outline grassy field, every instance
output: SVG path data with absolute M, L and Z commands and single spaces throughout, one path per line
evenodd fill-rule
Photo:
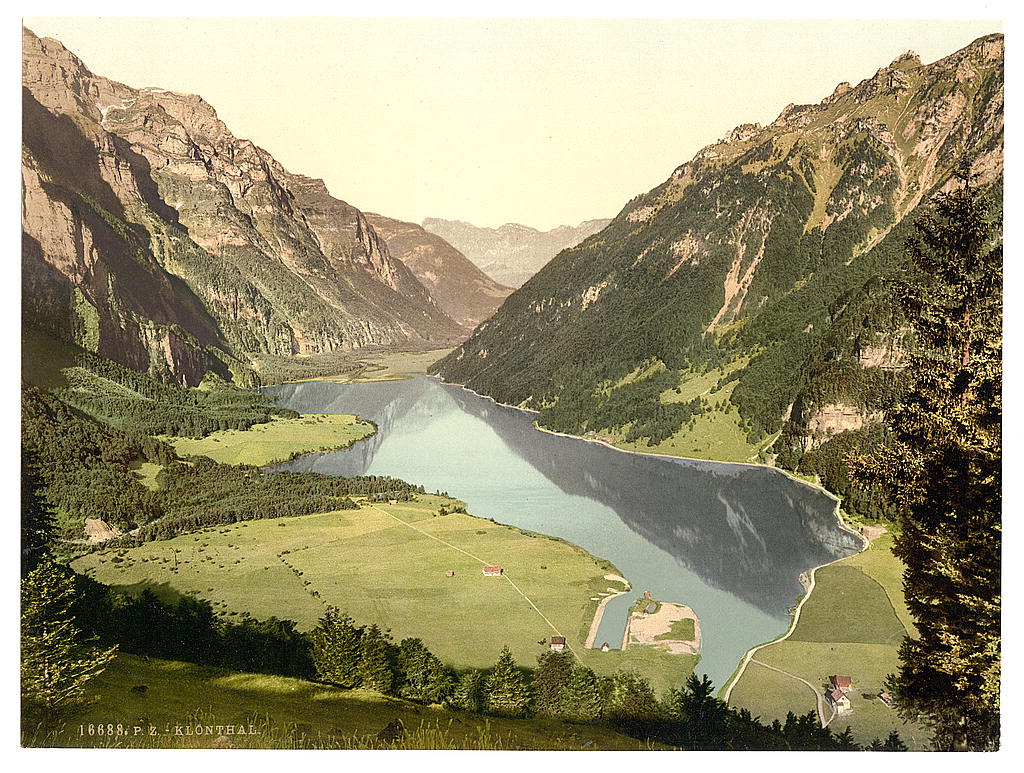
M 135 474 L 138 478 L 140 483 L 148 489 L 155 490 L 159 488 L 156 478 L 163 466 L 159 464 L 151 462 L 141 462 L 134 470 Z
M 669 631 L 655 637 L 656 640 L 693 641 L 696 635 L 695 621 L 691 618 L 673 621 Z
M 928 734 L 923 727 L 901 723 L 894 710 L 877 699 L 887 676 L 898 668 L 897 647 L 907 631 L 913 631 L 903 598 L 901 584 L 902 565 L 891 553 L 891 535 L 882 535 L 865 552 L 817 571 L 813 593 L 803 606 L 798 624 L 790 637 L 758 650 L 754 658 L 807 680 L 824 692 L 830 674 L 851 675 L 854 687 L 850 694 L 852 713 L 835 718 L 830 726 L 837 733 L 850 726 L 857 741 L 865 744 L 896 729 L 910 748 L 928 748 Z M 815 708 L 815 698 L 810 689 L 796 681 L 751 662 L 729 696 L 731 706 L 746 708 L 766 721 L 784 719 L 789 710 L 799 715 Z
M 617 447 L 632 451 L 720 461 L 745 462 L 756 461 L 761 450 L 771 445 L 775 436 L 757 445 L 750 443 L 740 424 L 738 408 L 727 400 L 738 382 L 730 382 L 717 391 L 707 393 L 703 399 L 712 407 L 697 416 L 693 425 L 684 425 L 682 429 L 671 437 L 654 446 L 649 446 L 646 439 L 633 442 L 624 441 L 629 427 L 616 432 L 602 432 Z M 683 397 L 670 391 L 666 393 L 677 399 Z M 725 406 L 719 410 L 716 406 L 723 402 Z M 674 401 L 663 397 L 664 402 Z M 703 378 L 698 385 L 705 383 Z
M 382 748 L 376 735 L 394 720 L 403 723 L 407 736 L 398 748 L 485 749 L 633 750 L 649 748 L 646 744 L 605 728 L 570 724 L 550 719 L 513 720 L 450 712 L 438 707 L 427 707 L 361 690 L 347 691 L 292 678 L 236 672 L 122 654 L 89 686 L 89 692 L 99 700 L 88 713 L 71 721 L 51 745 L 84 747 L 211 748 L 221 734 L 235 748 Z M 259 734 L 245 735 L 217 733 L 217 725 L 241 725 L 247 729 L 251 723 Z M 175 735 L 175 726 L 204 725 L 202 735 Z M 104 735 L 89 735 L 89 726 L 104 725 Z M 114 736 L 106 736 L 106 725 L 113 725 Z M 119 723 L 128 735 L 116 735 Z M 205 735 L 207 724 L 214 733 Z
M 375 433 L 376 429 L 371 422 L 360 420 L 355 416 L 342 414 L 307 414 L 294 419 L 275 417 L 270 423 L 254 425 L 249 430 L 227 430 L 219 431 L 200 439 L 184 438 L 168 438 L 180 456 L 206 456 L 220 463 L 262 466 L 290 459 L 296 455 L 345 448 Z
M 393 505 L 363 503 L 359 510 L 250 522 L 210 528 L 130 549 L 94 553 L 75 560 L 74 568 L 107 584 L 138 589 L 149 587 L 166 597 L 191 591 L 213 603 L 219 613 L 228 616 L 246 611 L 258 617 L 274 616 L 295 620 L 303 630 L 314 626 L 328 604 L 344 609 L 362 624 L 374 622 L 391 629 L 396 640 L 419 636 L 436 655 L 457 668 L 490 667 L 507 643 L 520 664 L 532 667 L 545 647 L 537 642 L 561 634 L 585 663 L 599 673 L 609 673 L 621 666 L 638 668 L 659 691 L 682 685 L 696 663 L 695 657 L 670 654 L 651 647 L 605 652 L 582 648 L 601 594 L 614 585 L 604 578 L 614 567 L 563 541 L 460 513 L 437 516 L 440 506 L 452 500 L 426 495 Z M 502 565 L 504 577 L 483 577 L 483 565 Z

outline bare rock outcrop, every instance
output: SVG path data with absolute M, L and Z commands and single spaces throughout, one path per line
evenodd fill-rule
M 23 31 L 23 290 L 26 321 L 134 368 L 164 372 L 185 383 L 197 383 L 209 368 L 230 376 L 254 354 L 310 353 L 407 342 L 451 344 L 465 335 L 408 268 L 395 258 L 362 212 L 331 195 L 322 181 L 291 173 L 251 141 L 235 137 L 202 97 L 153 88 L 136 89 L 94 74 L 59 42 Z

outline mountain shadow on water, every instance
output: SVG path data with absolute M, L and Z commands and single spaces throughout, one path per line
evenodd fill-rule
M 493 433 L 494 454 L 503 446 L 545 477 L 564 494 L 590 499 L 612 509 L 629 529 L 666 552 L 708 584 L 748 602 L 775 619 L 784 619 L 800 590 L 798 576 L 810 568 L 852 554 L 861 547 L 860 537 L 841 527 L 835 514 L 836 502 L 830 496 L 770 468 L 668 458 L 622 452 L 600 444 L 536 431 L 532 414 L 483 399 L 463 389 L 418 376 L 409 380 L 374 384 L 343 385 L 321 382 L 275 388 L 281 404 L 302 412 L 350 412 L 376 422 L 379 433 L 347 450 L 299 458 L 279 468 L 341 475 L 367 474 L 382 447 L 397 433 L 415 433 L 425 446 L 423 453 L 443 455 L 438 446 L 431 448 L 432 429 L 440 434 L 444 417 L 460 413 L 479 422 L 481 433 Z M 372 473 L 403 476 L 403 470 L 372 469 Z

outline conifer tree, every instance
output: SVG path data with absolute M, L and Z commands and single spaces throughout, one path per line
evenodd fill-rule
M 486 680 L 483 691 L 485 710 L 490 713 L 503 716 L 520 717 L 526 714 L 530 698 L 523 674 L 518 667 L 507 645 L 502 651 L 494 668 Z
M 457 708 L 469 712 L 478 713 L 482 711 L 484 706 L 483 699 L 483 693 L 485 678 L 482 671 L 474 669 L 461 675 L 455 688 L 451 703 Z
M 431 655 L 428 669 L 426 687 L 424 691 L 424 700 L 433 703 L 451 704 L 455 690 L 456 682 L 453 671 L 435 656 Z
M 362 687 L 386 694 L 390 694 L 395 686 L 395 671 L 392 663 L 391 652 L 392 646 L 389 632 L 382 632 L 375 623 L 363 630 L 359 643 L 360 649 L 359 674 Z
M 706 673 L 699 679 L 695 673 L 691 673 L 684 688 L 680 690 L 672 690 L 669 697 L 669 710 L 671 715 L 682 722 L 681 744 L 692 749 L 722 749 L 727 737 L 726 721 L 729 711 L 724 702 L 714 696 L 714 686 Z
M 399 694 L 410 699 L 438 703 L 446 701 L 450 698 L 454 687 L 454 678 L 447 667 L 434 655 L 426 647 L 419 638 L 406 638 L 399 644 L 396 660 L 397 670 L 401 676 L 402 682 Z
M 52 729 L 60 721 L 89 705 L 85 693 L 86 684 L 101 672 L 113 657 L 117 648 L 104 649 L 91 645 L 76 624 L 71 609 L 76 597 L 73 572 L 46 557 L 21 582 L 21 688 L 24 729 L 28 732 L 39 726 Z
M 609 693 L 606 699 L 604 717 L 621 724 L 640 723 L 656 718 L 658 714 L 658 706 L 656 697 L 650 683 L 636 671 L 631 669 L 624 669 L 613 672 Z
M 56 523 L 50 505 L 46 501 L 43 494 L 43 481 L 40 474 L 36 452 L 22 446 L 21 492 L 21 533 L 22 577 L 27 576 L 49 552 L 49 544 L 56 532 Z
M 581 722 L 590 722 L 598 718 L 601 714 L 603 701 L 597 678 L 591 669 L 581 666 L 574 666 L 572 670 L 570 676 L 561 693 L 561 708 L 560 715 L 569 720 Z
M 901 668 L 889 686 L 904 717 L 925 720 L 932 728 L 935 748 L 984 750 L 998 747 L 1000 654 L 1002 242 L 1001 210 L 974 185 L 968 167 L 958 170 L 956 189 L 938 197 L 934 209 L 917 222 L 917 233 L 907 246 L 920 275 L 902 284 L 903 306 L 916 338 L 908 359 L 909 390 L 887 414 L 894 441 L 871 459 L 853 459 L 852 471 L 859 484 L 881 483 L 891 491 L 901 518 L 894 550 L 907 566 L 904 582 L 907 605 L 917 623 L 919 637 L 905 639 L 900 651 Z
M 532 688 L 534 707 L 537 713 L 549 716 L 560 716 L 561 710 L 562 690 L 568 682 L 572 672 L 573 664 L 573 658 L 570 652 L 558 652 L 547 650 L 538 657 L 538 666 L 533 675 Z
M 362 629 L 356 626 L 350 616 L 334 607 L 329 607 L 315 629 L 311 632 L 312 648 L 312 657 L 318 677 L 322 681 L 346 688 L 353 688 L 359 686 L 361 677 L 360 668 L 361 652 L 360 641 Z
M 883 743 L 876 737 L 867 749 L 870 751 L 908 751 L 908 748 L 899 735 L 899 733 L 894 729 L 889 734 Z

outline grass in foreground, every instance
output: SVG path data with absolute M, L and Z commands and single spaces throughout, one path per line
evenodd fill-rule
M 516 720 L 484 717 L 415 704 L 363 690 L 348 691 L 294 678 L 237 672 L 122 654 L 88 688 L 98 701 L 86 714 L 69 722 L 58 737 L 45 740 L 45 745 L 85 747 L 208 748 L 228 744 L 237 748 L 353 748 L 627 750 L 648 749 L 646 744 L 606 728 L 571 724 L 547 718 Z M 401 722 L 405 729 L 403 740 L 390 744 L 376 736 L 392 722 Z M 258 735 L 226 734 L 226 725 L 254 726 Z M 204 731 L 199 735 L 175 735 L 175 727 L 198 726 Z M 107 725 L 113 725 L 114 735 L 106 735 Z M 118 724 L 128 734 L 117 735 Z M 102 723 L 104 735 L 94 732 Z M 206 725 L 214 731 L 207 736 Z
M 408 503 L 364 505 L 358 510 L 213 527 L 131 549 L 90 554 L 75 561 L 73 567 L 106 584 L 136 589 L 151 586 L 167 595 L 192 592 L 210 601 L 221 614 L 229 616 L 245 611 L 260 618 L 271 616 L 295 620 L 303 631 L 312 628 L 330 604 L 344 609 L 360 624 L 376 623 L 391 630 L 396 640 L 417 636 L 442 660 L 458 668 L 492 666 L 506 643 L 520 664 L 531 667 L 547 646 L 537 643 L 559 633 L 588 666 L 605 675 L 620 667 L 637 667 L 658 691 L 681 686 L 694 667 L 696 658 L 643 647 L 605 653 L 582 648 L 598 602 L 591 600 L 610 585 L 604 576 L 615 568 L 566 542 L 461 513 L 437 515 L 442 504 L 452 505 L 452 499 L 426 495 Z M 483 577 L 483 565 L 502 565 L 506 577 Z
M 883 739 L 895 728 L 910 749 L 928 749 L 929 735 L 924 727 L 902 723 L 895 711 L 877 698 L 887 676 L 898 668 L 898 647 L 906 630 L 902 621 L 907 615 L 901 587 L 902 566 L 891 550 L 891 537 L 883 534 L 867 551 L 817 571 L 814 592 L 804 605 L 796 628 L 789 638 L 758 650 L 754 658 L 807 680 L 824 693 L 829 674 L 851 675 L 855 687 L 850 695 L 853 712 L 835 718 L 829 728 L 838 733 L 850 725 L 856 742 L 866 744 L 876 737 Z M 810 689 L 795 680 L 751 662 L 732 691 L 730 705 L 747 709 L 767 722 L 777 718 L 783 721 L 788 710 L 799 715 L 815 708 L 815 698 Z
M 355 415 L 335 414 L 308 414 L 293 419 L 276 417 L 268 423 L 255 425 L 247 430 L 227 430 L 219 431 L 200 439 L 184 438 L 169 439 L 180 456 L 206 456 L 220 463 L 262 466 L 290 459 L 297 455 L 346 448 L 356 442 L 374 434 L 376 429 L 371 422 L 360 420 Z

